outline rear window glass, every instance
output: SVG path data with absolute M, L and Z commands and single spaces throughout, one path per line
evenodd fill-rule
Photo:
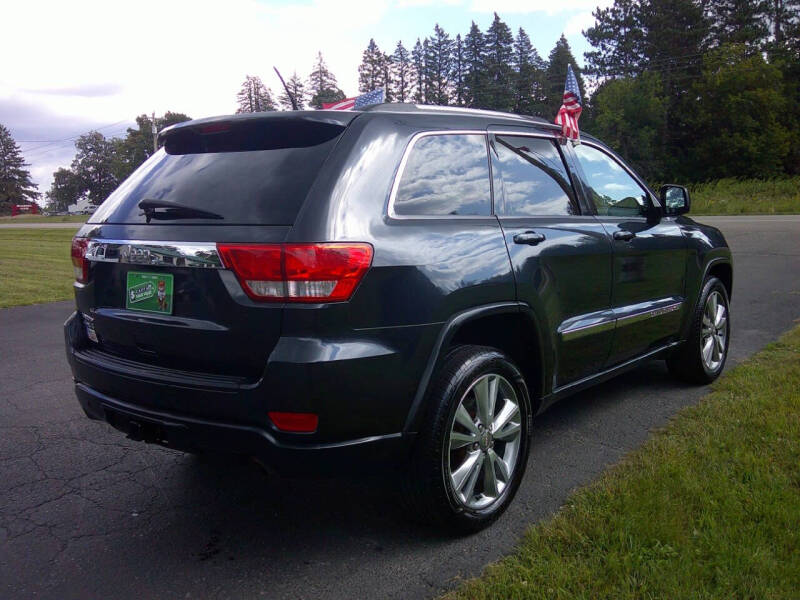
M 394 202 L 394 211 L 396 215 L 438 216 L 482 216 L 491 214 L 491 197 L 486 139 L 483 134 L 443 134 L 422 137 L 416 141 L 410 152 L 398 186 Z
M 176 224 L 259 224 L 292 225 L 322 165 L 344 130 L 344 126 L 334 124 L 284 121 L 276 123 L 233 125 L 228 128 L 223 124 L 206 127 L 206 131 L 188 128 L 167 138 L 166 144 L 113 192 L 90 219 L 89 223 L 145 223 L 148 219 L 139 205 L 142 201 L 179 205 L 193 210 L 174 210 L 162 205 L 149 212 L 152 222 Z

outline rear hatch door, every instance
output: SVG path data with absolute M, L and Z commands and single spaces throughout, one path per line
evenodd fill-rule
M 89 281 L 77 294 L 79 306 L 98 341 L 89 343 L 90 349 L 121 359 L 163 368 L 255 380 L 262 374 L 268 357 L 280 335 L 281 304 L 256 302 L 246 296 L 233 273 L 222 265 L 216 243 L 274 243 L 284 241 L 328 156 L 354 115 L 298 112 L 265 116 L 248 116 L 190 122 L 161 133 L 164 145 L 105 201 L 80 233 L 88 238 L 87 257 L 91 264 Z

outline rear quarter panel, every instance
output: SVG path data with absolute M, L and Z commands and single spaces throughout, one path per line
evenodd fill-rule
M 386 208 L 394 178 L 407 144 L 415 133 L 427 129 L 465 129 L 463 120 L 437 116 L 421 126 L 418 116 L 413 125 L 400 115 L 362 115 L 350 125 L 320 176 L 290 235 L 290 241 L 349 241 L 370 242 L 374 248 L 373 264 L 350 302 L 311 312 L 305 307 L 285 307 L 283 336 L 321 335 L 325 339 L 370 340 L 389 352 L 382 360 L 374 361 L 374 368 L 360 373 L 351 381 L 338 381 L 326 376 L 328 385 L 349 387 L 350 392 L 360 396 L 358 412 L 361 425 L 399 430 L 403 424 L 443 324 L 456 313 L 477 306 L 515 299 L 514 279 L 501 229 L 496 218 L 389 219 Z M 349 378 L 348 372 L 340 372 L 341 377 Z

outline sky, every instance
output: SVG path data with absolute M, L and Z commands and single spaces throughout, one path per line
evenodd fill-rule
M 485 32 L 496 11 L 515 33 L 520 26 L 527 31 L 538 51 L 545 58 L 563 32 L 580 64 L 588 46 L 581 32 L 593 23 L 591 12 L 598 5 L 608 5 L 610 0 L 350 0 L 306 0 L 297 2 L 242 0 L 207 2 L 203 0 L 75 0 L 69 1 L 13 0 L 3 6 L 3 46 L 15 52 L 7 53 L 0 74 L 0 123 L 9 128 L 30 166 L 31 175 L 43 194 L 49 189 L 55 169 L 69 166 L 74 155 L 74 138 L 95 128 L 108 137 L 123 136 L 138 114 L 182 112 L 194 118 L 233 113 L 237 91 L 246 75 L 259 75 L 276 96 L 282 88 L 271 67 L 275 65 L 287 79 L 295 70 L 304 80 L 311 69 L 319 50 L 347 96 L 357 94 L 357 66 L 371 37 L 384 52 L 391 52 L 400 39 L 409 50 L 417 39 L 430 35 L 436 22 L 452 36 L 467 33 L 472 20 Z

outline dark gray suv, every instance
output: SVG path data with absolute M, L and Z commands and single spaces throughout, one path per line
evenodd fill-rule
M 664 186 L 658 196 L 610 149 L 587 135 L 577 147 L 561 139 L 558 128 L 542 120 L 486 111 L 383 104 L 360 112 L 281 112 L 206 119 L 176 125 L 159 134 L 163 147 L 106 200 L 72 242 L 77 310 L 65 324 L 66 344 L 78 397 L 88 417 L 105 421 L 134 438 L 188 451 L 245 454 L 284 474 L 333 468 L 358 471 L 369 465 L 404 470 L 405 496 L 419 516 L 463 530 L 480 528 L 495 519 L 510 502 L 525 471 L 533 417 L 558 399 L 652 359 L 666 359 L 671 371 L 689 382 L 708 383 L 720 374 L 728 351 L 732 258 L 721 232 L 688 219 L 689 195 L 681 186 Z

